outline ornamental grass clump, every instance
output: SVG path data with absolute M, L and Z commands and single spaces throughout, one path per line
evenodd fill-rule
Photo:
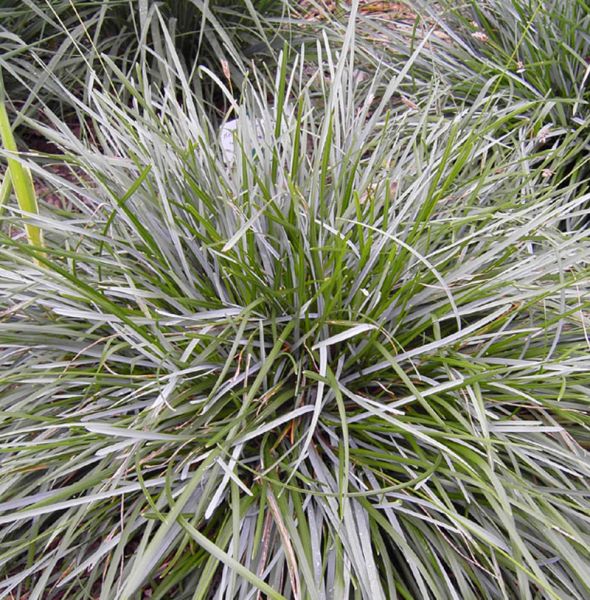
M 447 11 L 446 18 L 453 16 L 452 30 L 461 38 L 462 53 L 468 65 L 482 78 L 501 74 L 502 83 L 524 98 L 544 98 L 550 101 L 557 101 L 552 111 L 554 120 L 563 126 L 573 120 L 580 123 L 588 116 L 588 78 L 590 74 L 590 39 L 587 32 L 590 25 L 590 7 L 586 2 L 556 0 L 527 2 L 520 0 L 487 0 L 481 3 L 471 0 L 460 8 L 454 2 L 442 2 Z M 468 83 L 472 93 L 477 87 L 472 78 Z M 466 85 L 457 86 L 457 92 L 468 89 Z
M 536 131 L 547 114 L 543 102 L 515 100 L 501 87 L 459 107 L 432 81 L 432 93 L 414 107 L 393 102 L 426 44 L 387 82 L 376 77 L 360 95 L 355 84 L 356 37 L 352 20 L 338 55 L 323 41 L 313 51 L 325 67 L 305 76 L 306 50 L 282 53 L 274 82 L 253 69 L 244 83 L 240 103 L 210 69 L 199 68 L 196 75 L 219 87 L 231 108 L 225 120 L 234 120 L 233 155 L 224 152 L 204 98 L 191 92 L 180 62 L 165 63 L 166 86 L 136 86 L 121 73 L 117 85 L 134 93 L 130 104 L 94 78 L 82 111 L 91 120 L 96 142 L 81 141 L 48 112 L 50 126 L 31 121 L 84 175 L 85 186 L 71 184 L 38 167 L 36 175 L 61 186 L 74 211 L 43 208 L 44 251 L 3 234 L 0 250 L 1 382 L 0 592 L 8 598 L 51 599 L 359 598 L 587 598 L 590 592 L 587 576 L 589 443 L 588 235 L 582 228 L 562 229 L 563 219 L 583 216 L 588 199 L 584 182 L 561 175 L 561 161 L 582 142 L 575 131 L 548 145 Z

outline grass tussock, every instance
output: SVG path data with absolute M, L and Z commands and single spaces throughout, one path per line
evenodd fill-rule
M 30 97 L 43 112 L 42 120 L 8 105 L 25 126 L 52 144 L 52 155 L 33 154 L 27 163 L 35 178 L 62 195 L 67 209 L 42 202 L 35 223 L 44 233 L 43 253 L 18 234 L 22 216 L 9 197 L 0 235 L 0 447 L 3 457 L 0 484 L 0 593 L 7 597 L 33 599 L 299 598 L 303 599 L 588 598 L 589 462 L 588 179 L 586 126 L 555 111 L 556 104 L 506 85 L 504 76 L 470 65 L 482 83 L 465 97 L 455 88 L 454 46 L 436 29 L 388 27 L 354 2 L 306 23 L 289 7 L 281 25 L 291 46 L 265 38 L 277 69 L 250 63 L 240 71 L 239 93 L 200 58 L 187 64 L 184 50 L 163 20 L 154 18 L 152 36 L 167 40 L 155 72 L 114 69 L 104 81 L 88 66 L 82 96 L 52 72 L 50 85 L 62 88 L 61 106 L 74 107 L 82 129 L 78 136 L 41 93 Z M 432 73 L 433 55 L 448 52 L 447 72 Z M 76 172 L 75 182 L 54 170 L 56 161 Z M 414 40 L 410 53 L 397 52 L 408 35 Z M 150 44 L 139 37 L 140 55 Z

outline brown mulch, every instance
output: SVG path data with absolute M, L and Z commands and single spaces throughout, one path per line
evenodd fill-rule
M 419 18 L 418 14 L 412 9 L 409 3 L 403 2 L 393 2 L 374 0 L 359 0 L 359 14 L 364 17 L 387 23 L 390 27 L 401 28 L 413 27 Z M 344 6 L 350 6 L 352 0 L 301 0 L 302 16 L 309 21 L 326 21 L 326 14 L 330 13 L 336 16 L 341 16 L 345 15 Z M 451 42 L 449 36 L 428 19 L 422 18 L 422 25 L 429 27 L 434 27 L 433 35 L 441 41 L 447 43 Z M 318 3 L 322 8 L 317 9 Z
M 359 9 L 361 14 L 376 16 L 390 20 L 415 20 L 416 14 L 406 3 L 398 2 L 389 2 L 370 0 L 360 0 Z M 315 7 L 313 3 L 309 0 L 303 0 L 301 3 L 303 15 L 308 20 L 322 20 L 326 11 L 337 15 L 343 11 L 343 5 L 351 5 L 350 0 L 324 0 L 319 3 L 323 6 L 323 11 Z

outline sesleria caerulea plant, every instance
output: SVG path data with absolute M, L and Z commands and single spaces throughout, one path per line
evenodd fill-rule
M 218 86 L 230 106 L 226 119 L 236 119 L 233 158 L 221 150 L 218 128 L 175 60 L 167 61 L 157 86 L 119 78 L 134 100 L 122 104 L 117 94 L 91 77 L 87 101 L 77 107 L 91 121 L 96 141 L 80 140 L 49 112 L 50 126 L 27 121 L 65 153 L 63 159 L 85 173 L 85 184 L 75 185 L 38 166 L 34 175 L 61 189 L 73 211 L 45 208 L 38 220 L 47 238 L 44 253 L 5 235 L 0 249 L 1 381 L 0 589 L 6 597 L 34 599 L 245 598 L 578 598 L 588 598 L 588 403 L 590 379 L 588 324 L 588 236 L 582 229 L 562 230 L 563 218 L 583 216 L 587 200 L 582 182 L 560 174 L 563 159 L 586 143 L 582 131 L 572 129 L 550 143 L 535 128 L 547 107 L 484 88 L 471 105 L 458 106 L 435 81 L 416 107 L 394 102 L 429 40 L 421 39 L 407 64 L 359 89 L 355 72 L 356 40 L 353 17 L 337 54 L 324 39 L 312 49 L 323 68 L 306 72 L 306 49 L 282 55 L 274 82 L 253 69 L 245 80 L 240 103 L 214 72 L 202 67 L 196 75 Z

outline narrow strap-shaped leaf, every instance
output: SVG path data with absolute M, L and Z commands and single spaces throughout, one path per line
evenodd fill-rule
M 18 152 L 6 109 L 4 102 L 0 101 L 0 135 L 2 140 L 3 148 L 12 154 L 8 158 L 8 173 L 21 211 L 35 215 L 38 214 L 37 200 L 30 171 L 19 159 L 14 156 Z M 43 238 L 41 229 L 37 226 L 26 223 L 25 228 L 28 240 L 34 246 L 39 247 L 43 246 Z M 4 182 L 2 188 L 2 193 L 0 197 L 4 200 L 5 188 Z

